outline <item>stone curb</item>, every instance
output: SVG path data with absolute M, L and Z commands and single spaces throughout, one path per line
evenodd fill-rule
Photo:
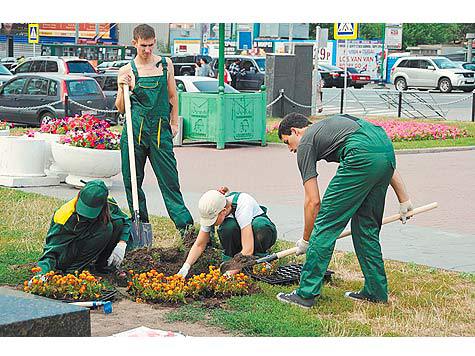
M 451 152 L 475 150 L 475 146 L 460 146 L 458 147 L 449 147 L 431 148 L 409 149 L 401 149 L 395 150 L 396 155 L 407 154 L 415 154 L 436 153 Z M 268 146 L 272 146 L 276 145 L 280 146 L 284 145 L 281 143 L 277 143 L 271 142 L 273 143 L 267 143 Z

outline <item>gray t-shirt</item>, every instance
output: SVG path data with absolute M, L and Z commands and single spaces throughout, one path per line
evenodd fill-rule
M 297 148 L 297 160 L 299 169 L 302 177 L 303 183 L 312 178 L 318 176 L 316 168 L 317 161 L 323 159 L 329 162 L 339 162 L 338 151 L 341 145 L 350 134 L 358 130 L 361 126 L 355 121 L 359 119 L 349 115 L 335 115 L 331 117 L 313 124 L 307 128 Z

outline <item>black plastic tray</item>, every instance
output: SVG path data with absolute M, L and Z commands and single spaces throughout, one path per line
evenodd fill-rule
M 290 264 L 288 265 L 279 266 L 275 273 L 268 276 L 255 275 L 252 270 L 252 267 L 246 267 L 242 270 L 245 274 L 257 280 L 268 283 L 274 285 L 278 284 L 281 285 L 289 284 L 299 282 L 302 268 L 303 264 Z M 330 270 L 327 270 L 324 277 L 324 282 L 329 282 L 331 279 L 334 272 Z

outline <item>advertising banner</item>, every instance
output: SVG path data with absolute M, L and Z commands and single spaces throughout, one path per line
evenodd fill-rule
M 355 40 L 353 41 L 348 41 L 348 52 L 346 57 L 345 54 L 345 41 L 338 41 L 336 64 L 335 65 L 343 69 L 346 59 L 348 67 L 353 67 L 365 74 L 370 75 L 371 79 L 379 79 L 380 77 L 381 54 L 382 46 L 380 41 L 364 41 Z
M 74 23 L 39 23 L 39 36 L 62 37 L 75 37 L 76 32 Z M 79 26 L 79 37 L 88 38 L 93 38 L 96 34 L 96 23 L 80 23 Z M 103 23 L 99 25 L 99 33 L 102 39 L 110 39 L 110 23 Z

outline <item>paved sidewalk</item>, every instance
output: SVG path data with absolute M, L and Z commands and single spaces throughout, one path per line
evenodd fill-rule
M 415 207 L 437 201 L 440 208 L 417 216 L 404 225 L 397 222 L 384 226 L 381 235 L 383 254 L 385 258 L 418 263 L 441 268 L 475 273 L 475 168 L 475 150 L 465 151 L 413 154 L 397 154 L 398 168 L 403 176 Z M 303 188 L 297 166 L 295 155 L 290 153 L 284 145 L 270 145 L 264 148 L 258 146 L 234 145 L 219 151 L 209 145 L 188 145 L 175 149 L 183 195 L 192 215 L 197 219 L 197 204 L 201 194 L 207 190 L 226 185 L 232 190 L 249 192 L 262 204 L 269 208 L 269 216 L 277 224 L 280 239 L 297 240 L 301 236 L 303 229 Z M 147 162 L 144 186 L 150 215 L 167 215 L 151 166 Z M 76 189 L 62 185 L 58 187 L 42 188 L 25 188 L 22 190 L 68 199 L 77 193 Z M 337 167 L 335 163 L 318 162 L 319 184 L 322 196 Z M 123 208 L 127 206 L 121 176 L 115 176 L 111 193 Z M 388 192 L 385 216 L 397 213 L 399 204 L 391 187 Z M 351 238 L 338 240 L 337 249 L 353 252 Z

